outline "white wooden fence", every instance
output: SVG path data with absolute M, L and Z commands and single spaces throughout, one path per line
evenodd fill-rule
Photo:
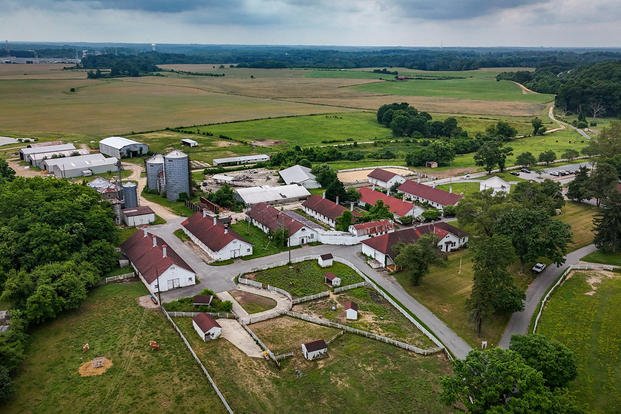
M 180 337 L 203 372 L 207 378 L 209 382 L 214 389 L 217 395 L 223 404 L 228 413 L 233 413 L 232 409 L 221 392 L 217 386 L 215 382 L 202 362 L 193 349 L 189 342 L 168 313 L 162 306 L 160 308 L 168 320 L 173 326 L 175 330 Z
M 338 329 L 376 340 L 396 346 L 403 349 L 423 355 L 429 355 L 443 351 L 443 347 L 438 347 L 427 349 L 423 349 L 407 343 L 390 338 L 354 328 L 334 322 L 291 311 L 284 311 L 285 315 L 320 325 Z
M 288 292 L 275 286 L 267 285 L 257 281 L 245 278 L 239 276 L 237 279 L 238 283 L 254 287 L 259 289 L 263 289 L 278 293 L 286 297 L 291 301 L 293 301 L 292 295 Z
M 330 291 L 325 291 L 319 293 L 305 296 L 293 299 L 292 301 L 293 305 L 306 302 L 330 296 Z M 332 291 L 335 293 L 340 293 L 349 290 L 357 288 L 366 286 L 368 282 L 364 281 L 358 283 L 336 288 Z
M 131 279 L 136 277 L 135 273 L 133 272 L 123 274 L 114 276 L 107 277 L 103 279 L 102 283 L 105 284 Z
M 369 284 L 365 281 L 345 286 L 336 288 L 332 291 L 335 293 L 338 293 L 354 289 L 361 287 L 367 286 Z
M 262 350 L 267 353 L 268 356 L 279 368 L 280 366 L 279 360 L 276 357 L 275 355 L 259 337 L 244 323 L 240 320 L 240 324 L 244 330 L 248 333 Z
M 171 311 L 167 311 L 171 317 L 193 317 L 201 313 L 206 313 L 216 318 L 231 319 L 236 319 L 236 316 L 234 314 L 226 312 L 191 312 Z

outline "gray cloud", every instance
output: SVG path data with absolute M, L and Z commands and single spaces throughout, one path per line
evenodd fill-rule
M 488 15 L 499 12 L 504 10 L 508 10 L 530 5 L 547 3 L 549 0 L 439 0 L 395 0 L 386 2 L 388 7 L 392 6 L 408 17 L 426 20 L 457 20 L 474 18 Z

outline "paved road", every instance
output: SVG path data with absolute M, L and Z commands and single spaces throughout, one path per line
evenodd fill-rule
M 559 267 L 551 265 L 532 282 L 527 289 L 524 310 L 513 314 L 505 330 L 499 343 L 499 347 L 508 348 L 510 341 L 512 335 L 528 333 L 528 329 L 533 315 L 536 310 L 538 305 L 548 290 L 558 279 L 562 273 L 568 266 L 579 262 L 582 257 L 596 250 L 595 246 L 592 244 L 567 254 L 565 263 Z

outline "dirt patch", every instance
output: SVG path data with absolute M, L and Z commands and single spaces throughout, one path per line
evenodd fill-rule
M 376 167 L 369 167 L 368 169 L 353 171 L 346 171 L 338 172 L 338 179 L 344 183 L 357 183 L 367 181 L 367 177 Z M 383 168 L 388 171 L 389 171 L 406 176 L 412 175 L 414 172 L 404 167 L 402 168 Z
M 98 357 L 90 361 L 84 363 L 80 366 L 78 370 L 79 374 L 83 377 L 94 376 L 98 376 L 103 374 L 113 365 L 112 361 L 104 357 Z
M 266 310 L 274 308 L 277 304 L 277 302 L 271 298 L 240 290 L 235 289 L 235 290 L 228 291 L 234 299 L 244 308 L 248 307 L 252 311 L 254 308 L 259 309 L 258 311 Z M 251 312 L 247 310 L 250 313 L 254 313 L 256 312 Z
M 605 278 L 610 279 L 614 278 L 615 274 L 611 272 L 603 271 L 587 273 L 586 283 L 590 286 L 591 290 L 585 293 L 585 295 L 592 296 L 596 293 L 598 288 L 601 283 Z
M 269 140 L 261 140 L 253 141 L 250 143 L 252 146 L 263 147 L 272 147 L 283 143 L 283 141 L 275 140 L 271 140 L 267 139 Z
M 145 295 L 137 298 L 138 305 L 146 309 L 157 309 L 160 307 L 152 301 L 149 295 Z
M 238 143 L 237 142 L 229 141 L 216 141 L 215 143 L 214 141 L 214 146 L 217 147 L 222 148 L 234 146 L 238 145 Z

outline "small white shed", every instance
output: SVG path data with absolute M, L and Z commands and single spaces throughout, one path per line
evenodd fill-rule
M 221 335 L 222 329 L 215 319 L 210 315 L 206 313 L 200 313 L 192 319 L 192 324 L 195 330 L 201 338 L 205 341 L 216 339 Z
M 346 301 L 344 305 L 346 319 L 349 320 L 357 320 L 358 318 L 358 307 L 356 303 L 352 301 Z
M 330 267 L 333 265 L 333 255 L 329 253 L 321 255 L 318 259 L 318 265 L 323 268 Z
M 325 283 L 326 283 L 333 287 L 337 287 L 341 285 L 341 279 L 334 274 L 328 271 L 325 275 Z
M 301 345 L 303 356 L 308 360 L 313 360 L 319 358 L 327 353 L 327 345 L 324 340 L 316 340 L 311 342 L 305 343 Z

